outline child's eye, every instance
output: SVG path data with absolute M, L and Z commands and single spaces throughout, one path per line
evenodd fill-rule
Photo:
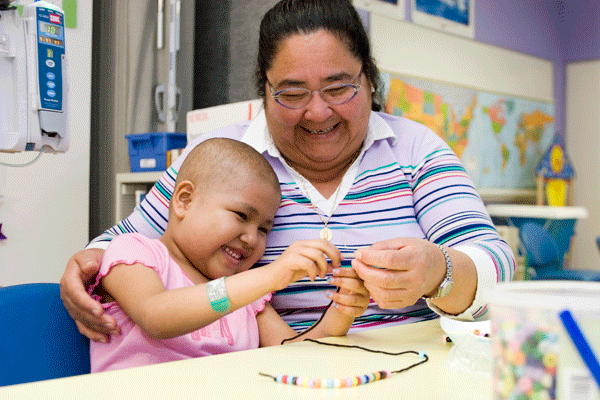
M 270 231 L 270 229 L 268 228 L 263 227 L 259 228 L 259 231 L 265 234 L 266 236 Z
M 248 217 L 245 213 L 241 212 L 236 212 L 238 211 L 234 212 L 243 220 L 245 221 L 249 218 Z

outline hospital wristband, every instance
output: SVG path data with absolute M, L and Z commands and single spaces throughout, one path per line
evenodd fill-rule
M 222 314 L 228 311 L 230 304 L 229 297 L 228 299 L 225 283 L 225 277 L 222 277 L 215 280 L 208 282 L 206 286 L 208 298 L 211 306 L 213 310 L 217 312 Z

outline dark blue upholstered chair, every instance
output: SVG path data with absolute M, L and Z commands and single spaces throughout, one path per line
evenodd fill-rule
M 2 338 L 0 345 L 0 386 L 37 381 L 90 373 L 89 339 L 80 334 L 75 324 L 64 307 L 60 298 L 59 285 L 55 283 L 35 283 L 9 286 L 0 288 L 0 334 Z

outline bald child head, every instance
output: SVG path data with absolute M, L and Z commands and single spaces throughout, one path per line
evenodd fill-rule
M 175 187 L 185 180 L 191 181 L 201 190 L 209 191 L 226 185 L 235 190 L 238 185 L 239 179 L 248 179 L 255 180 L 255 185 L 269 185 L 280 195 L 280 187 L 278 178 L 269 163 L 263 156 L 250 146 L 240 141 L 224 138 L 213 138 L 202 142 L 188 153 L 178 172 Z

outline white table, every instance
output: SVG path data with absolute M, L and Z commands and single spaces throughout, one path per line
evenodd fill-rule
M 438 319 L 414 324 L 366 331 L 339 338 L 327 338 L 329 342 L 358 345 L 370 348 L 396 352 L 406 350 L 425 351 L 430 360 L 426 363 L 387 379 L 351 388 L 331 389 L 313 389 L 280 384 L 268 378 L 260 376 L 259 372 L 275 375 L 282 373 L 320 378 L 350 377 L 384 369 L 395 370 L 419 361 L 416 355 L 405 355 L 396 357 L 369 353 L 354 349 L 335 348 L 307 342 L 298 343 L 122 370 L 9 386 L 0 388 L 0 399 L 217 399 L 355 399 L 363 400 L 374 399 L 481 400 L 492 399 L 491 375 L 477 374 L 449 368 L 448 355 L 453 345 L 446 343 Z

